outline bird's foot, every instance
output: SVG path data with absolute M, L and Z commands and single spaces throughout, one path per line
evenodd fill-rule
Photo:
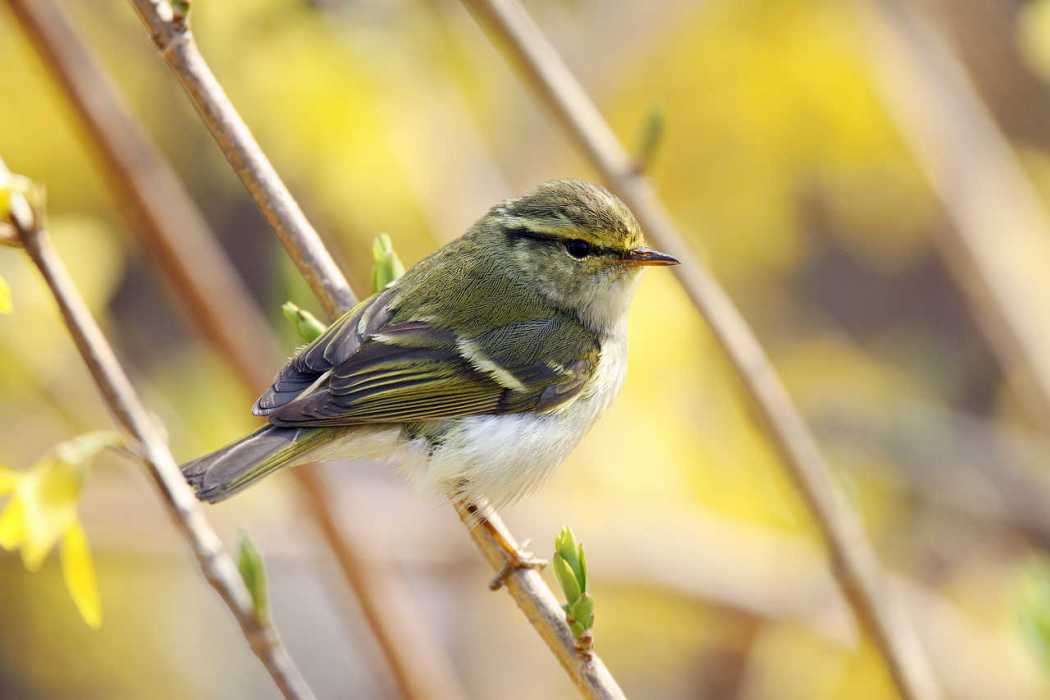
M 490 590 L 497 591 L 503 586 L 509 576 L 518 570 L 525 569 L 541 570 L 548 565 L 547 560 L 536 557 L 525 549 L 529 543 L 525 540 L 520 548 L 509 548 L 505 549 L 508 558 L 501 570 L 492 580 L 489 585 Z

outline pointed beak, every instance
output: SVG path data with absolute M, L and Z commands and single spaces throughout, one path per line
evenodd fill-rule
M 627 252 L 624 257 L 624 262 L 630 266 L 669 266 L 678 265 L 680 261 L 675 257 L 647 248 L 637 248 Z

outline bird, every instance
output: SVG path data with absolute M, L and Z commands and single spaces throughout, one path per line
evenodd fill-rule
M 676 257 L 647 248 L 640 227 L 627 205 L 603 187 L 578 180 L 553 180 L 520 197 L 497 204 L 462 235 L 414 265 L 390 285 L 350 309 L 289 360 L 251 409 L 267 423 L 248 436 L 180 467 L 201 501 L 220 502 L 278 470 L 320 460 L 370 458 L 395 462 L 422 488 L 466 501 L 503 506 L 536 489 L 588 431 L 622 387 L 627 363 L 627 313 L 642 267 L 677 265 Z

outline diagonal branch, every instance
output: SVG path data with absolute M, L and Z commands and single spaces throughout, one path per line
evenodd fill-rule
M 226 355 L 234 357 L 260 357 L 275 362 L 282 356 L 267 323 L 236 271 L 226 261 L 225 254 L 181 182 L 125 107 L 112 84 L 106 79 L 96 59 L 73 31 L 64 12 L 51 0 L 6 0 L 16 21 L 65 95 L 105 168 L 110 184 L 132 213 L 133 223 L 170 282 L 174 297 L 192 308 L 203 310 L 199 317 L 195 312 L 189 319 L 201 327 L 206 338 Z M 247 366 L 240 378 L 253 389 L 269 385 L 271 371 L 257 363 Z M 222 300 L 223 314 L 209 310 L 215 300 Z M 183 250 L 193 251 L 188 260 Z M 163 193 L 163 198 L 152 195 L 156 192 Z
M 317 297 L 330 315 L 353 306 L 357 299 L 322 241 L 240 117 L 197 48 L 188 27 L 188 1 L 172 2 L 165 0 L 130 0 L 149 31 L 160 52 L 177 77 L 225 156 Z
M 869 64 L 885 104 L 943 204 L 952 226 L 940 227 L 935 241 L 947 266 L 967 300 L 977 324 L 997 358 L 1007 382 L 1032 417 L 1045 429 L 1050 423 L 1050 307 L 1036 301 L 1046 296 L 1046 236 L 1050 223 L 1041 200 L 1008 141 L 989 112 L 955 50 L 920 6 L 896 0 L 854 0 L 852 5 L 864 35 Z
M 270 223 L 292 258 L 329 314 L 334 315 L 352 306 L 356 298 L 342 274 L 231 104 L 198 50 L 189 31 L 185 15 L 160 9 L 172 6 L 160 0 L 130 0 L 149 30 L 162 55 L 178 78 L 223 152 Z M 597 654 L 583 656 L 577 652 L 574 639 L 554 595 L 537 572 L 526 568 L 511 568 L 505 579 L 505 587 L 566 670 L 582 694 L 587 698 L 616 699 L 625 696 Z M 518 544 L 494 510 L 485 509 L 478 525 L 478 507 L 468 504 L 454 504 L 482 554 L 495 570 L 502 571 L 516 560 Z
M 122 104 L 120 97 L 86 46 L 79 40 L 60 9 L 50 0 L 7 0 L 21 26 L 65 92 L 101 158 L 114 189 L 129 203 L 145 239 L 189 318 L 233 370 L 248 392 L 257 394 L 270 384 L 272 370 L 282 359 L 270 329 L 194 203 L 169 165 Z M 293 474 L 308 504 L 308 510 L 332 551 L 391 670 L 393 681 L 406 698 L 464 697 L 446 655 L 425 633 L 412 606 L 413 600 L 396 576 L 381 576 L 368 564 L 368 544 L 338 515 L 324 474 L 315 468 L 299 468 Z
M 914 629 L 889 591 L 879 562 L 860 521 L 836 487 L 815 440 L 748 325 L 721 286 L 690 251 L 646 178 L 636 173 L 629 158 L 604 118 L 546 37 L 516 0 L 463 0 L 468 8 L 497 39 L 517 68 L 583 150 L 609 186 L 631 208 L 653 242 L 683 261 L 674 272 L 695 306 L 706 319 L 763 420 L 768 432 L 815 518 L 830 551 L 833 571 L 859 619 L 873 636 L 883 654 L 901 695 L 909 700 L 936 698 L 940 693 Z
M 155 428 L 115 355 L 77 290 L 64 265 L 53 249 L 45 231 L 38 226 L 39 216 L 35 211 L 31 221 L 13 217 L 22 245 L 44 278 L 56 301 L 69 331 L 103 398 L 117 422 L 136 440 L 144 463 L 158 488 L 171 517 L 190 545 L 202 572 L 236 618 L 249 645 L 266 668 L 283 695 L 290 700 L 311 700 L 315 697 L 284 647 L 274 627 L 255 612 L 251 598 L 233 561 L 223 548 L 220 540 L 205 518 L 194 495 L 185 481 L 168 447 Z

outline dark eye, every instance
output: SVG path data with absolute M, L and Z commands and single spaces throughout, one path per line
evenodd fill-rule
M 592 253 L 592 246 L 586 241 L 579 239 L 571 239 L 573 240 L 566 241 L 564 245 L 568 253 L 574 258 L 581 259 Z

